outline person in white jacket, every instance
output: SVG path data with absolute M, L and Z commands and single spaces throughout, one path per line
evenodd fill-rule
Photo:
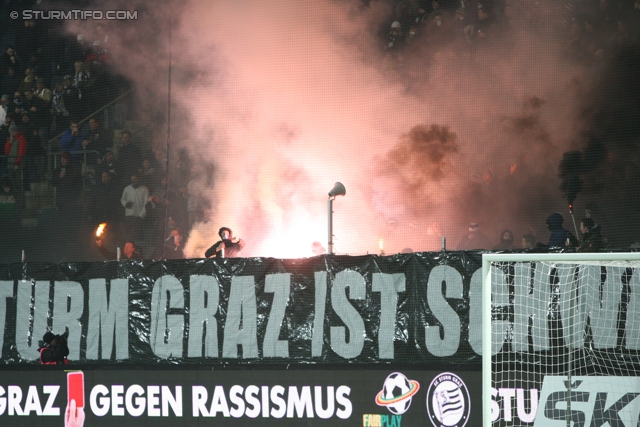
M 125 215 L 123 227 L 124 237 L 125 240 L 140 243 L 143 239 L 143 221 L 146 216 L 146 204 L 150 197 L 148 188 L 140 182 L 138 175 L 131 175 L 131 184 L 124 188 L 121 199 L 121 203 L 125 210 Z

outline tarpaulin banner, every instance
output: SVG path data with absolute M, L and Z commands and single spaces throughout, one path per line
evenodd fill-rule
M 54 264 L 23 263 L 0 266 L 0 324 L 4 326 L 0 341 L 3 364 L 38 363 L 38 342 L 49 329 L 56 335 L 68 331 L 69 361 L 101 364 L 154 363 L 186 364 L 269 363 L 368 363 L 389 362 L 412 363 L 481 363 L 481 252 L 476 252 L 401 254 L 389 257 L 369 256 L 327 256 L 288 260 L 264 258 L 208 259 L 172 261 L 134 261 Z
M 0 265 L 0 345 L 3 364 L 38 364 L 38 342 L 48 330 L 58 335 L 68 331 L 69 361 L 92 364 L 260 364 L 279 363 L 348 364 L 395 363 L 434 364 L 480 364 L 482 351 L 482 287 L 481 252 L 408 253 L 391 256 L 326 256 L 287 260 L 267 258 L 205 259 L 196 260 L 46 264 L 27 263 Z M 591 356 L 610 361 L 615 353 L 626 355 L 616 367 L 628 362 L 635 368 L 640 345 L 640 268 L 603 268 L 592 271 L 590 286 L 581 286 L 581 299 L 590 303 L 577 306 L 579 323 L 571 327 L 589 332 L 575 335 L 569 343 L 564 321 L 568 293 L 558 291 L 569 282 L 543 263 L 507 263 L 493 269 L 493 288 L 502 290 L 492 302 L 492 326 L 495 330 L 491 353 L 506 363 L 535 353 L 538 363 L 550 363 L 570 349 L 589 347 Z

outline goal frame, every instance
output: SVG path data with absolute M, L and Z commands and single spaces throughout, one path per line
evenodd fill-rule
M 548 262 L 567 263 L 584 261 L 588 262 L 613 261 L 640 261 L 640 252 L 609 252 L 605 253 L 514 253 L 508 254 L 486 253 L 482 254 L 482 401 L 483 427 L 492 427 L 491 412 L 492 362 L 491 349 L 491 326 L 492 300 L 490 268 L 492 262 Z

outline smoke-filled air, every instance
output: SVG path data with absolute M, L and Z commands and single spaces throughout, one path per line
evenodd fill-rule
M 566 2 L 491 2 L 494 9 L 502 4 L 499 28 L 486 38 L 462 31 L 443 36 L 428 26 L 397 19 L 399 2 L 375 1 L 205 0 L 138 5 L 126 2 L 126 10 L 139 9 L 138 21 L 123 23 L 111 35 L 117 71 L 134 80 L 144 115 L 155 128 L 154 145 L 168 152 L 169 185 L 188 174 L 188 189 L 205 206 L 203 218 L 190 227 L 185 253 L 189 257 L 200 257 L 218 239 L 217 230 L 224 225 L 248 243 L 241 255 L 290 258 L 312 256 L 312 242 L 328 247 L 328 192 L 340 181 L 347 191 L 333 200 L 334 253 L 351 255 L 441 250 L 444 235 L 448 249 L 454 249 L 473 222 L 497 244 L 502 229 L 512 229 L 517 241 L 528 232 L 545 244 L 549 237 L 544 221 L 554 211 L 563 214 L 566 228 L 575 233 L 568 205 L 572 201 L 577 225 L 588 207 L 610 241 L 619 248 L 640 239 L 636 216 L 640 204 L 638 139 L 640 135 L 639 49 L 633 42 L 605 50 L 588 60 L 572 56 Z M 405 35 L 414 29 L 415 34 L 401 39 L 388 36 L 392 24 L 399 20 Z M 477 2 L 467 3 L 466 15 L 476 14 Z M 78 33 L 86 23 L 75 21 L 69 29 Z M 451 1 L 446 10 L 452 16 L 457 7 Z

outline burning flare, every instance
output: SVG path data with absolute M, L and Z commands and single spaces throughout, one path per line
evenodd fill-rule
M 101 223 L 97 228 L 96 233 L 96 237 L 99 238 L 102 236 L 107 225 L 106 223 Z
M 380 254 L 382 256 L 386 255 L 385 254 L 384 249 L 384 242 L 383 238 L 380 238 L 379 242 Z

